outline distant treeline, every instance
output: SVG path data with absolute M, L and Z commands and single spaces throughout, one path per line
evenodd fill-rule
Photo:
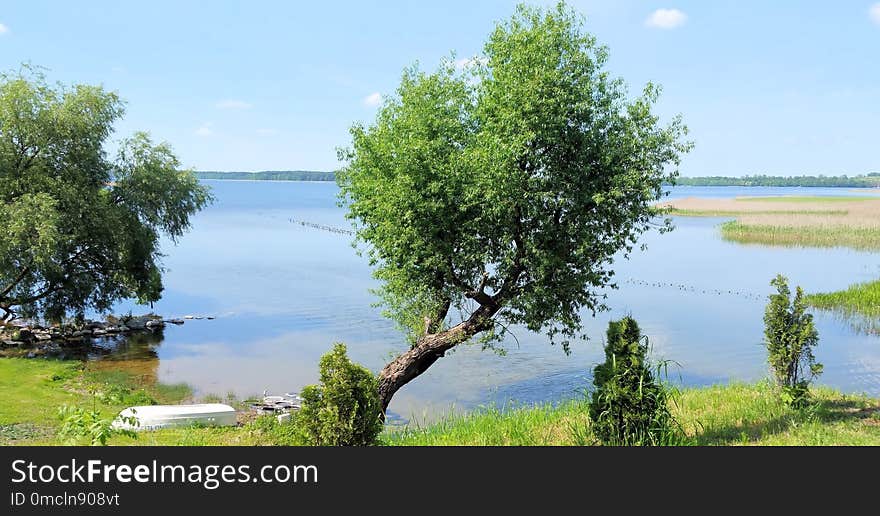
M 309 171 L 299 171 L 273 171 L 251 172 L 232 172 L 202 171 L 196 172 L 196 176 L 200 179 L 225 180 L 264 180 L 287 181 L 335 181 L 335 172 Z
M 676 181 L 676 185 L 691 186 L 757 186 L 782 187 L 880 187 L 880 172 L 863 175 L 849 177 L 845 175 L 841 176 L 793 176 L 789 177 L 760 175 L 737 177 L 712 176 L 708 177 L 679 177 Z

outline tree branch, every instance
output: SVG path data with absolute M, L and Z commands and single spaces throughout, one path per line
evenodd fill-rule
M 14 289 L 17 284 L 21 282 L 24 278 L 30 271 L 30 266 L 25 266 L 21 271 L 17 277 L 0 293 L 0 299 L 5 299 L 8 294 Z

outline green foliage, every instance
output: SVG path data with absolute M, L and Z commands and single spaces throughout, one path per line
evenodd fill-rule
M 822 365 L 816 362 L 812 350 L 818 343 L 818 333 L 814 324 L 812 314 L 806 313 L 806 305 L 802 288 L 798 286 L 793 300 L 788 282 L 784 276 L 779 275 L 771 281 L 771 285 L 777 289 L 777 293 L 770 296 L 770 300 L 766 308 L 764 319 L 765 327 L 765 342 L 768 352 L 768 361 L 776 382 L 781 389 L 781 397 L 790 405 L 796 407 L 805 407 L 809 399 L 809 385 L 813 378 L 822 373 Z
M 123 435 L 134 439 L 138 437 L 136 431 L 112 427 L 114 418 L 104 418 L 100 411 L 94 408 L 90 410 L 75 406 L 65 405 L 58 410 L 58 416 L 61 421 L 61 425 L 58 431 L 58 435 L 67 445 L 75 445 L 83 438 L 87 438 L 92 446 L 107 445 L 107 440 L 115 435 Z M 133 425 L 138 425 L 137 417 L 133 416 L 122 417 L 123 422 Z
M 870 282 L 862 283 L 851 286 L 845 290 L 836 292 L 810 294 L 806 296 L 805 301 L 811 306 L 822 309 L 839 311 L 845 314 L 860 315 L 867 318 L 880 319 L 880 279 Z
M 584 30 L 583 19 L 562 3 L 550 9 L 519 6 L 511 19 L 496 25 L 481 53 L 463 68 L 449 58 L 433 73 L 424 73 L 414 66 L 405 70 L 396 94 L 386 98 L 372 124 L 351 127 L 352 146 L 339 152 L 346 165 L 337 174 L 342 200 L 381 282 L 379 293 L 388 314 L 417 339 L 422 333 L 441 331 L 457 312 L 464 320 L 476 312 L 475 304 L 492 307 L 494 321 L 483 320 L 478 328 L 491 338 L 499 338 L 510 324 L 521 324 L 565 345 L 581 335 L 581 309 L 596 311 L 605 308 L 600 290 L 612 283 L 612 259 L 630 253 L 641 234 L 657 223 L 654 202 L 663 195 L 663 184 L 675 178 L 681 155 L 690 149 L 680 117 L 664 127 L 652 110 L 661 89 L 649 83 L 640 97 L 629 100 L 623 80 L 614 78 L 604 69 L 608 51 Z
M 876 173 L 849 177 L 845 175 L 841 176 L 788 176 L 748 175 L 741 177 L 711 176 L 707 177 L 680 177 L 675 180 L 675 184 L 685 186 L 754 186 L 777 187 L 849 187 L 853 188 L 868 187 L 880 187 L 880 179 Z
M 211 201 L 210 193 L 180 163 L 167 143 L 154 144 L 145 132 L 123 140 L 114 159 L 108 159 L 104 147 L 112 133 L 114 124 L 124 115 L 123 103 L 117 95 L 98 86 L 48 84 L 40 72 L 26 67 L 16 74 L 0 74 L 0 233 L 0 316 L 9 317 L 15 312 L 25 316 L 44 316 L 55 321 L 70 313 L 81 314 L 87 309 L 106 310 L 118 299 L 132 297 L 144 302 L 157 300 L 162 292 L 159 245 L 161 233 L 175 241 L 189 226 L 191 216 Z
M 668 408 L 669 394 L 667 388 L 656 380 L 647 359 L 648 341 L 633 318 L 627 317 L 619 321 L 610 321 L 605 348 L 605 362 L 596 366 L 594 370 L 594 389 L 590 406 L 590 415 L 593 433 L 600 442 L 607 445 L 660 445 L 673 444 L 677 436 L 677 425 Z
M 301 393 L 303 400 L 302 408 L 296 413 L 293 422 L 305 445 L 321 446 L 366 446 L 374 443 L 383 426 L 381 418 L 381 407 L 378 396 L 378 383 L 375 377 L 369 370 L 350 361 L 347 356 L 345 344 L 336 343 L 332 351 L 322 357 L 319 364 L 320 374 L 320 384 L 306 387 Z

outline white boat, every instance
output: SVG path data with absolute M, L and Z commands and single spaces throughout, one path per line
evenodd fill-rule
M 194 405 L 161 405 L 129 407 L 123 410 L 112 423 L 114 428 L 138 431 L 159 429 L 163 428 L 191 426 L 195 424 L 207 426 L 234 426 L 236 422 L 236 412 L 233 407 L 223 404 L 196 404 Z

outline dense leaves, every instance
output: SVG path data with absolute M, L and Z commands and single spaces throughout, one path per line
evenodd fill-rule
M 380 294 L 389 314 L 410 331 L 412 342 L 472 317 L 482 306 L 492 322 L 467 326 L 498 337 L 511 323 L 546 332 L 566 344 L 581 333 L 581 310 L 597 311 L 605 308 L 600 289 L 612 283 L 612 259 L 627 255 L 637 243 L 639 235 L 654 225 L 667 229 L 651 205 L 662 196 L 662 184 L 675 178 L 680 157 L 691 145 L 682 139 L 686 131 L 679 118 L 663 126 L 651 109 L 660 90 L 649 83 L 641 96 L 628 100 L 623 80 L 612 78 L 604 68 L 608 52 L 583 30 L 583 20 L 563 4 L 549 10 L 520 6 L 511 19 L 495 27 L 481 55 L 462 63 L 449 59 L 433 74 L 412 67 L 405 71 L 396 94 L 385 99 L 373 124 L 352 127 L 352 146 L 339 154 L 347 164 L 337 175 L 342 197 L 382 285 Z
M 106 157 L 105 146 L 124 110 L 118 96 L 99 87 L 84 85 L 49 85 L 41 74 L 26 68 L 18 74 L 0 75 L 0 264 L 0 317 L 10 318 L 13 313 L 57 319 L 68 313 L 81 314 L 87 309 L 104 310 L 120 298 L 134 297 L 144 302 L 158 299 L 162 291 L 159 246 L 162 233 L 175 241 L 189 226 L 191 216 L 211 200 L 208 192 L 189 171 L 183 169 L 167 143 L 155 145 L 145 133 L 138 133 L 120 143 L 115 160 Z
M 296 415 L 294 423 L 301 442 L 308 445 L 319 446 L 366 446 L 374 443 L 382 429 L 376 379 L 370 371 L 350 361 L 347 356 L 345 346 L 339 343 L 334 346 L 333 350 L 322 357 L 319 364 L 320 376 L 320 384 L 306 387 L 302 392 L 304 402 L 302 408 Z
M 813 354 L 813 349 L 818 343 L 818 333 L 814 324 L 812 314 L 806 312 L 806 305 L 801 287 L 797 287 L 793 300 L 787 279 L 779 274 L 770 284 L 778 290 L 776 294 L 771 295 L 764 315 L 765 331 L 765 342 L 768 352 L 768 361 L 777 384 L 782 390 L 782 395 L 787 402 L 795 406 L 803 406 L 806 402 L 809 394 L 808 387 L 813 378 L 822 373 L 822 364 L 817 363 Z
M 595 436 L 605 445 L 653 445 L 670 444 L 675 435 L 676 426 L 668 407 L 668 391 L 655 377 L 647 360 L 648 344 L 635 320 L 629 317 L 609 323 L 605 348 L 605 362 L 596 366 L 594 370 L 594 389 L 590 406 L 591 427 Z

